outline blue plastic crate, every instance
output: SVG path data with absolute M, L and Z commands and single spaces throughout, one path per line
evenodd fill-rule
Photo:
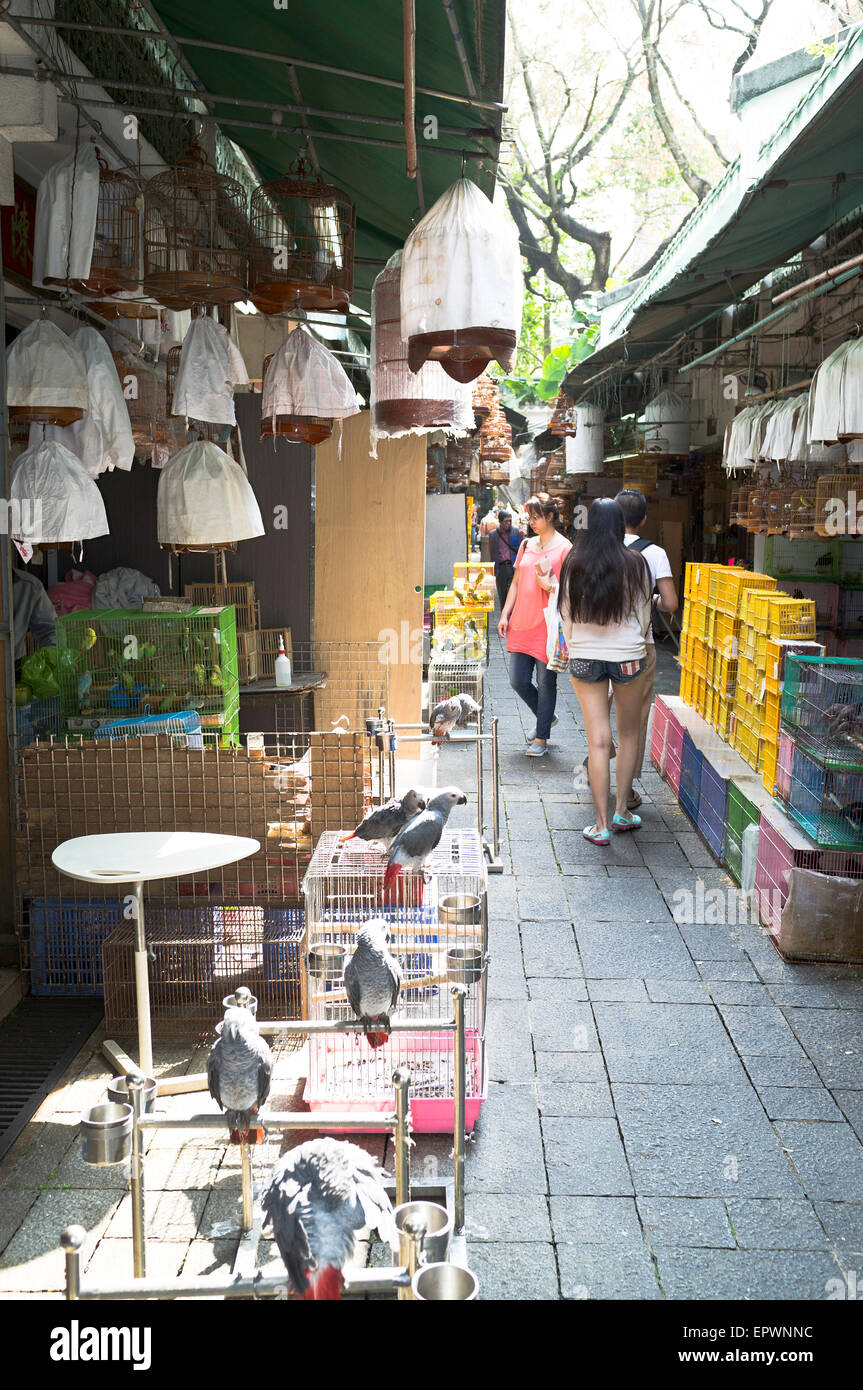
M 789 792 L 783 802 L 789 813 L 819 846 L 840 849 L 853 849 L 863 847 L 863 773 L 846 771 L 825 766 L 798 745 L 794 750 Z
M 151 715 L 115 721 L 101 725 L 92 731 L 92 735 L 95 740 L 108 740 L 133 738 L 145 735 L 163 733 L 186 738 L 188 747 L 199 748 L 203 746 L 202 728 L 200 716 L 196 711 L 181 711 L 165 715 Z
M 30 903 L 30 955 L 31 991 L 35 996 L 103 996 L 102 946 L 106 937 L 125 920 L 123 901 L 81 903 L 73 899 L 36 898 Z
M 678 795 L 679 804 L 693 823 L 697 825 L 700 782 L 703 754 L 695 745 L 688 731 L 684 735 L 681 762 L 681 771 Z

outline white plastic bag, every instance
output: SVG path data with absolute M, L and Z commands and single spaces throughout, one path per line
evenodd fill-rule
M 544 613 L 547 630 L 546 656 L 548 669 L 554 672 L 561 673 L 568 669 L 568 656 L 558 608 L 559 586 L 557 583 L 549 594 L 548 603 Z

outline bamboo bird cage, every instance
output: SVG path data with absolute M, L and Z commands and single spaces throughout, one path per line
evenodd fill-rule
M 251 240 L 249 259 L 250 297 L 260 311 L 269 315 L 292 308 L 347 313 L 353 285 L 353 263 L 356 214 L 354 204 L 344 192 L 314 176 L 301 156 L 291 166 L 285 177 L 261 185 L 252 192 L 250 208 Z
M 184 310 L 198 303 L 230 303 L 245 299 L 248 263 L 246 195 L 240 183 L 212 168 L 199 144 L 193 142 L 183 163 L 149 179 L 144 193 L 144 290 L 169 309 Z

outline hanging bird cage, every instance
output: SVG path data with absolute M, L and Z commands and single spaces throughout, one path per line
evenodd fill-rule
M 786 484 L 779 488 L 771 489 L 767 492 L 766 512 L 767 516 L 767 535 L 778 535 L 787 534 L 789 530 L 791 517 L 791 511 L 796 490 Z
M 549 431 L 554 434 L 562 436 L 574 436 L 576 432 L 576 423 L 575 408 L 571 398 L 561 389 L 557 398 L 554 411 L 548 426 Z
M 183 345 L 176 345 L 169 349 L 166 355 L 165 412 L 169 426 L 175 431 L 180 430 L 182 434 L 182 444 L 187 443 L 187 434 L 190 430 L 197 439 L 214 443 L 223 447 L 230 441 L 232 456 L 236 459 L 239 455 L 238 427 L 202 421 L 189 416 L 187 423 L 182 416 L 173 415 L 174 388 L 179 368 Z
M 575 437 L 567 436 L 565 440 L 566 471 L 570 474 L 577 473 L 601 473 L 603 469 L 604 439 L 604 416 L 600 407 L 593 405 L 578 405 L 574 410 L 576 425 Z
M 315 445 L 331 436 L 334 421 L 359 412 L 354 389 L 337 358 L 301 326 L 290 333 L 277 352 L 265 358 L 262 389 L 261 439 L 278 436 Z
M 522 312 L 523 284 L 517 229 L 474 183 L 462 177 L 443 194 L 409 235 L 403 250 L 401 292 L 401 337 L 407 343 L 409 368 L 415 372 L 431 357 L 456 381 L 471 382 L 495 359 L 506 373 L 514 368 Z
M 202 148 L 195 142 L 187 153 L 186 162 L 149 179 L 144 192 L 144 291 L 167 308 L 181 310 L 199 303 L 215 304 L 235 302 L 246 298 L 247 262 L 247 199 L 241 183 L 216 171 L 209 163 Z
M 348 312 L 353 284 L 353 266 L 356 213 L 354 205 L 346 194 L 312 174 L 303 158 L 299 156 L 285 177 L 259 186 L 252 193 L 250 205 L 251 241 L 249 256 L 250 299 L 262 313 L 273 314 L 295 308 L 343 313 Z
M 736 494 L 737 499 L 736 512 L 733 507 L 730 519 L 730 524 L 746 528 L 748 523 L 748 505 L 749 497 L 754 489 L 752 484 L 745 484 L 740 487 Z
M 11 500 L 18 514 L 12 532 L 13 539 L 44 548 L 71 549 L 82 541 L 109 534 L 109 529 L 103 499 L 97 486 L 75 454 L 57 440 L 44 440 L 20 455 L 13 467 L 11 479 Z
M 552 479 L 563 480 L 566 474 L 565 461 L 562 450 L 556 450 L 546 456 L 544 477 L 549 483 Z
M 25 421 L 65 426 L 81 419 L 89 403 L 89 390 L 86 365 L 83 355 L 62 330 L 47 319 L 37 319 L 30 323 L 13 342 L 7 353 L 7 403 L 10 422 Z
M 105 301 L 87 301 L 86 307 L 94 313 L 106 320 L 118 319 L 151 321 L 159 318 L 159 309 L 157 305 L 145 303 L 139 300 L 127 300 L 117 299 Z
M 237 542 L 264 535 L 264 527 L 256 498 L 246 475 L 224 450 L 207 441 L 194 441 L 183 448 L 167 463 L 160 476 L 157 501 L 158 540 L 161 547 L 175 552 L 235 549 Z
M 463 433 L 474 428 L 471 387 L 454 382 L 437 363 L 427 362 L 416 374 L 409 369 L 407 349 L 401 338 L 400 291 L 402 252 L 397 252 L 374 281 L 372 296 L 371 385 L 370 411 L 373 443 L 377 435 L 394 436 L 440 429 Z
M 673 456 L 688 455 L 690 435 L 690 403 L 671 390 L 663 390 L 649 402 L 639 422 L 643 436 L 645 452 Z
M 79 294 L 111 295 L 137 290 L 140 280 L 140 197 L 135 181 L 124 171 L 111 169 L 97 147 L 95 151 L 99 170 L 98 196 L 95 231 L 89 273 L 86 278 L 68 280 L 69 287 Z M 45 275 L 44 284 L 67 284 L 66 276 Z
M 474 383 L 472 398 L 472 405 L 475 417 L 481 421 L 488 415 L 500 398 L 499 388 L 492 378 L 484 372 Z
M 815 536 L 816 502 L 816 485 L 814 481 L 799 484 L 793 489 L 788 534 L 790 538 L 798 538 Z
M 473 459 L 473 442 L 469 439 L 447 440 L 445 466 L 447 479 L 468 479 Z
M 752 487 L 748 500 L 747 524 L 746 529 L 752 534 L 767 534 L 767 505 L 768 489 L 760 484 Z
M 138 451 L 149 451 L 159 435 L 161 443 L 174 442 L 176 447 L 180 446 L 181 441 L 178 433 L 170 431 L 161 379 L 152 366 L 130 353 L 114 352 L 113 357 L 120 380 L 129 414 L 133 437 Z

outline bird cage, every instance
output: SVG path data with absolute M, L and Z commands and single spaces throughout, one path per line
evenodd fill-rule
M 652 453 L 674 456 L 689 454 L 690 424 L 690 405 L 675 392 L 665 389 L 649 402 L 639 423 L 642 428 L 645 450 Z
M 451 1132 L 454 1094 L 453 1040 L 451 1032 L 429 1032 L 427 1025 L 452 1018 L 451 983 L 465 983 L 467 1063 L 466 1121 L 472 1129 L 485 1093 L 483 1038 L 486 1008 L 486 947 L 483 920 L 487 878 L 480 834 L 475 830 L 446 830 L 421 873 L 410 874 L 395 905 L 384 902 L 384 874 L 387 858 L 378 848 L 354 840 L 342 845 L 338 831 L 323 832 L 303 882 L 307 938 L 307 991 L 310 1019 L 336 1021 L 354 1018 L 343 983 L 344 965 L 352 954 L 359 929 L 371 918 L 384 918 L 390 933 L 390 950 L 402 969 L 402 989 L 391 1019 L 410 1021 L 414 1028 L 392 1032 L 385 1044 L 373 1049 L 362 1033 L 311 1034 L 306 1100 L 313 1111 L 335 1110 L 370 1116 L 392 1107 L 392 1070 L 402 1066 L 411 1072 L 411 1113 L 414 1132 Z
M 165 404 L 165 429 L 160 432 L 168 437 L 164 440 L 157 438 L 156 443 L 174 442 L 177 449 L 185 445 L 189 433 L 199 440 L 211 442 L 223 447 L 230 441 L 232 457 L 239 458 L 239 432 L 237 426 L 233 426 L 200 420 L 189 417 L 187 422 L 181 417 L 173 415 L 174 386 L 179 368 L 182 346 L 174 345 L 166 355 Z
M 554 479 L 563 479 L 566 475 L 565 457 L 562 450 L 556 450 L 546 456 L 544 478 L 548 482 Z
M 468 477 L 473 460 L 473 441 L 469 439 L 449 439 L 446 446 L 446 461 L 445 466 L 447 475 Z
M 548 429 L 551 433 L 563 436 L 569 435 L 574 436 L 576 432 L 576 425 L 575 408 L 571 399 L 562 389 L 558 395 L 553 413 L 548 425 Z
M 483 703 L 483 675 L 484 661 L 480 660 L 459 661 L 453 658 L 452 654 L 446 654 L 444 658 L 439 660 L 433 657 L 428 668 L 428 694 L 429 708 L 433 709 L 439 702 L 460 693 L 468 694 L 481 707 Z
M 187 309 L 197 303 L 232 303 L 246 298 L 247 260 L 247 201 L 241 183 L 216 171 L 209 163 L 202 148 L 195 142 L 189 149 L 185 162 L 149 179 L 144 191 L 144 291 L 169 309 Z
M 59 441 L 47 439 L 21 453 L 15 463 L 11 475 L 12 536 L 14 540 L 42 547 L 71 549 L 82 541 L 110 534 L 104 503 L 100 491 L 76 455 Z
M 12 342 L 7 354 L 7 403 L 10 422 L 27 421 L 64 427 L 81 419 L 89 404 L 89 390 L 86 363 L 81 352 L 63 331 L 47 319 L 35 319 Z
M 790 525 L 791 509 L 795 490 L 787 485 L 780 488 L 768 490 L 766 494 L 766 511 L 767 535 L 787 534 Z
M 133 178 L 123 170 L 112 170 L 96 147 L 95 151 L 99 170 L 98 195 L 95 230 L 89 273 L 85 279 L 68 280 L 69 287 L 79 294 L 112 295 L 137 290 L 140 280 L 140 202 L 138 188 Z M 68 284 L 65 277 L 45 275 L 44 284 Z
M 603 469 L 604 437 L 604 416 L 600 407 L 593 405 L 580 405 L 575 408 L 576 432 L 574 437 L 570 436 L 566 437 L 566 473 L 601 473 Z
M 354 204 L 346 194 L 312 174 L 303 158 L 299 156 L 285 177 L 261 185 L 252 192 L 250 207 L 251 239 L 249 258 L 250 299 L 262 313 L 273 314 L 296 308 L 341 313 L 348 312 L 353 284 L 353 263 L 356 214 Z
M 767 534 L 767 501 L 768 489 L 760 484 L 752 487 L 748 498 L 747 521 L 746 527 L 747 531 L 753 534 Z
M 815 531 L 818 536 L 830 537 L 845 533 L 848 528 L 848 519 L 853 518 L 855 530 L 859 503 L 863 498 L 863 474 L 829 473 L 818 478 L 816 485 L 815 514 Z
M 254 493 L 244 471 L 225 451 L 208 441 L 194 441 L 179 451 L 164 468 L 160 477 L 157 498 L 157 530 L 160 547 L 177 552 L 224 550 L 235 546 L 238 542 L 266 534 Z
M 154 443 L 174 444 L 177 449 L 185 443 L 185 429 L 179 420 L 172 421 L 167 411 L 161 377 L 151 365 L 129 353 L 113 352 L 113 358 L 121 382 L 137 451 L 149 452 Z
M 474 183 L 461 177 L 438 200 L 408 236 L 403 249 L 401 293 L 401 337 L 407 344 L 410 370 L 417 371 L 429 358 L 440 362 L 446 373 L 462 383 L 474 380 L 495 359 L 506 373 L 513 370 L 522 315 L 523 283 L 517 229 Z
M 753 488 L 753 484 L 745 484 L 740 487 L 734 495 L 737 499 L 736 510 L 732 507 L 732 513 L 729 519 L 730 525 L 746 527 L 748 522 L 748 501 Z
M 734 526 L 738 523 L 739 509 L 739 500 L 740 488 L 732 490 L 730 494 L 729 511 L 729 526 Z
M 290 333 L 277 351 L 265 358 L 262 384 L 261 439 L 277 435 L 296 441 L 318 444 L 331 435 L 335 419 L 358 413 L 356 393 L 338 359 L 301 326 Z
M 816 495 L 816 487 L 814 481 L 796 485 L 792 490 L 788 532 L 789 537 L 794 539 L 815 535 Z
M 486 417 L 500 398 L 499 386 L 484 372 L 474 383 L 472 395 L 472 405 L 475 416 L 481 420 Z
M 642 454 L 623 461 L 623 488 L 644 493 L 652 493 L 656 491 L 658 480 L 658 463 L 655 458 L 649 458 Z
M 373 445 L 378 435 L 397 437 L 405 434 L 441 429 L 463 433 L 474 428 L 471 387 L 453 381 L 436 362 L 427 362 L 416 374 L 409 369 L 406 345 L 401 340 L 400 300 L 401 252 L 396 252 L 376 279 L 372 291 L 371 392 L 370 400 L 371 428 Z
M 480 430 L 480 460 L 487 462 L 506 462 L 512 457 L 512 430 L 502 409 L 497 405 L 485 419 Z

